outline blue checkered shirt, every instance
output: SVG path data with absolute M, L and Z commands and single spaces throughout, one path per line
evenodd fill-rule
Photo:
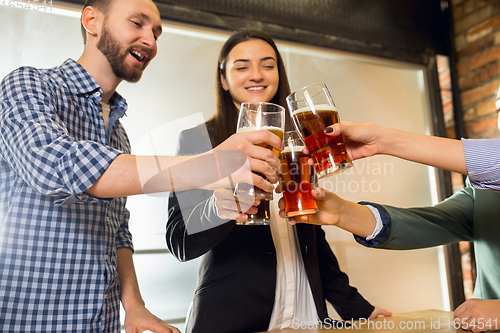
M 109 124 L 112 131 L 108 142 L 101 113 L 102 90 L 86 70 L 75 61 L 69 59 L 59 67 L 41 70 L 29 67 L 17 69 L 4 78 L 0 86 L 0 332 L 120 332 L 119 309 L 119 282 L 116 267 L 117 258 L 116 249 L 122 247 L 132 248 L 131 235 L 128 228 L 129 213 L 125 207 L 126 198 L 98 199 L 85 193 L 120 153 L 130 153 L 130 146 L 125 130 L 117 119 L 125 114 L 127 105 L 124 99 L 115 92 L 110 101 L 111 109 Z

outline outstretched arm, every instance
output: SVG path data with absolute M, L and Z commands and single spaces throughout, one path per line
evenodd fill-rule
M 469 176 L 470 182 L 474 188 L 500 191 L 500 139 L 466 139 L 458 140 L 418 134 L 380 127 L 370 123 L 358 124 L 347 122 L 342 122 L 326 129 L 329 135 L 343 135 L 349 155 L 353 160 L 378 154 L 385 154 L 455 172 Z
M 376 225 L 376 220 L 371 210 L 367 207 L 341 198 L 333 193 L 320 188 L 316 188 L 311 192 L 316 201 L 319 209 L 318 213 L 313 215 L 299 216 L 289 219 L 290 223 L 306 223 L 320 225 L 334 225 L 361 237 L 365 238 L 371 235 Z M 282 197 L 279 202 L 280 216 L 284 218 L 284 213 L 285 203 Z
M 428 247 L 453 243 L 461 241 L 472 241 L 474 206 L 474 190 L 468 186 L 449 198 L 432 207 L 399 208 L 386 205 L 382 206 L 374 203 L 364 203 L 360 205 L 341 199 L 336 195 L 323 189 L 316 189 L 311 192 L 318 202 L 319 212 L 314 215 L 294 218 L 291 222 L 296 223 L 300 222 L 313 224 L 330 225 L 335 225 L 358 236 L 357 241 L 368 247 L 377 247 L 391 249 L 412 249 Z M 377 226 L 375 212 L 379 212 L 381 227 L 379 234 L 375 230 Z M 280 214 L 282 214 L 285 207 L 284 199 L 279 201 Z M 495 210 L 497 206 L 491 205 L 488 209 Z M 374 209 L 372 214 L 370 206 Z
M 342 134 L 343 135 L 349 157 L 354 160 L 379 154 L 385 154 L 420 163 L 467 175 L 467 171 L 463 144 L 460 140 L 450 139 L 407 132 L 389 128 L 380 127 L 370 123 L 358 124 L 344 121 L 327 128 L 328 135 L 333 136 Z
M 57 104 L 53 97 L 53 89 L 40 72 L 34 69 L 26 68 L 10 75 L 8 80 L 0 84 L 0 121 L 1 125 L 0 146 L 2 157 L 13 169 L 18 171 L 22 179 L 33 188 L 43 194 L 58 197 L 57 204 L 90 198 L 82 193 L 87 193 L 97 198 L 111 198 L 139 194 L 191 189 L 195 188 L 216 189 L 230 186 L 236 182 L 247 183 L 251 182 L 262 189 L 270 191 L 274 190 L 272 183 L 277 181 L 276 170 L 279 166 L 279 160 L 271 151 L 257 145 L 266 143 L 279 150 L 284 149 L 281 140 L 269 131 L 258 131 L 233 135 L 210 152 L 194 156 L 136 156 L 127 154 L 129 149 L 119 150 L 93 140 L 80 140 L 70 135 L 65 123 L 59 117 Z M 270 180 L 268 181 L 250 170 L 263 174 Z
M 277 182 L 277 175 L 275 171 L 279 166 L 279 160 L 270 150 L 256 145 L 264 142 L 268 143 L 277 149 L 282 151 L 282 144 L 279 138 L 268 131 L 256 131 L 233 135 L 213 150 L 206 153 L 193 156 L 139 156 L 122 154 L 115 158 L 106 170 L 100 177 L 86 192 L 96 197 L 105 198 L 119 197 L 138 194 L 172 191 L 178 191 L 199 188 L 214 190 L 218 188 L 229 187 L 238 182 L 252 182 L 255 186 L 271 192 L 274 188 L 273 183 Z M 231 179 L 223 176 L 219 179 L 221 169 L 231 175 Z M 256 172 L 266 175 L 268 180 L 256 174 Z M 206 172 L 210 168 L 214 172 Z

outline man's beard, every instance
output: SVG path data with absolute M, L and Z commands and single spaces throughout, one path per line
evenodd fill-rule
M 126 65 L 126 57 L 130 54 L 130 50 L 123 51 L 120 46 L 120 44 L 109 32 L 105 24 L 103 27 L 102 35 L 97 45 L 97 47 L 107 59 L 115 76 L 128 82 L 134 83 L 139 81 L 142 75 L 143 71 L 149 63 L 149 59 L 143 64 L 142 68 L 138 69 Z

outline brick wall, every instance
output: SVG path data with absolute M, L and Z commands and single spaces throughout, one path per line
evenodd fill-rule
M 460 97 L 463 113 L 466 138 L 500 138 L 500 131 L 497 124 L 498 116 L 495 105 L 496 95 L 500 82 L 500 0 L 451 0 L 453 14 L 456 52 L 457 52 L 457 71 L 459 82 Z M 447 57 L 437 57 L 445 123 L 448 137 L 456 138 L 454 126 L 450 76 Z M 471 253 L 471 244 L 467 242 L 461 242 L 459 245 L 461 256 L 465 295 L 467 300 L 472 297 L 475 277 L 475 271 Z M 463 186 L 463 179 L 461 174 L 451 173 L 453 190 L 458 192 Z
M 496 95 L 500 82 L 500 0 L 451 0 L 454 19 L 454 28 L 457 57 L 457 70 L 459 81 L 460 97 L 463 110 L 466 136 L 470 138 L 500 138 L 500 132 L 497 126 L 497 114 L 495 104 Z

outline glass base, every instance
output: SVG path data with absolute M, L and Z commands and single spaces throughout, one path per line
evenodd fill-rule
M 273 192 L 267 192 L 260 190 L 256 191 L 253 185 L 247 184 L 238 183 L 234 191 L 234 195 L 238 197 L 243 195 L 246 196 L 250 196 L 260 200 L 273 200 Z
M 236 221 L 236 225 L 270 225 L 271 221 L 268 219 L 261 219 L 257 220 L 252 220 L 240 221 Z
M 294 217 L 298 216 L 309 215 L 313 215 L 318 213 L 319 211 L 320 210 L 316 209 L 312 208 L 314 209 L 310 209 L 299 211 L 286 212 L 285 215 L 286 218 Z
M 333 167 L 317 172 L 317 176 L 319 180 L 320 179 L 337 174 L 342 172 L 354 166 L 352 162 L 346 162 L 344 163 L 340 163 L 336 165 Z

